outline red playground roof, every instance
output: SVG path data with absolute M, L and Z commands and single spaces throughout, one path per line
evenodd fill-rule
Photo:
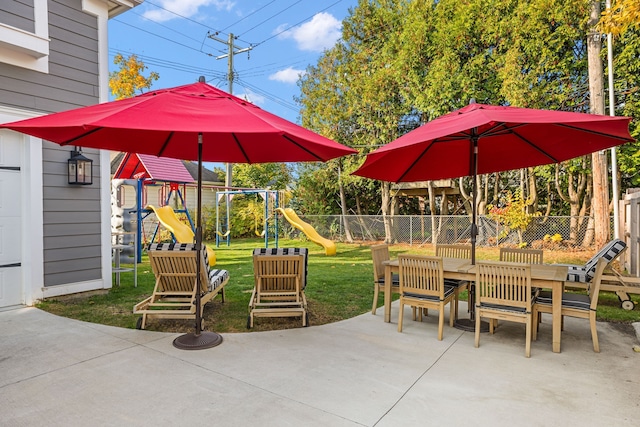
M 148 178 L 153 180 L 170 182 L 187 183 L 195 182 L 192 177 L 183 164 L 181 160 L 170 158 L 162 158 L 152 155 L 132 153 L 125 153 L 123 159 L 114 175 L 114 179 L 139 179 Z

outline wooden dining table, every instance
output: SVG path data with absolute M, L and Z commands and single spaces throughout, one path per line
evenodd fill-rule
M 552 289 L 552 346 L 553 352 L 559 353 L 561 349 L 561 307 L 563 290 L 568 271 L 568 266 L 548 264 L 531 264 L 531 275 L 532 287 Z M 449 279 L 475 281 L 476 277 L 476 269 L 469 259 L 443 258 L 443 268 L 444 278 Z M 391 322 L 390 316 L 392 297 L 391 293 L 392 275 L 399 272 L 399 263 L 397 259 L 383 261 L 385 267 L 384 322 Z

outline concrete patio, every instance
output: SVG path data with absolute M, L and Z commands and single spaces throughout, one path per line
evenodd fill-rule
M 397 332 L 397 304 L 393 305 L 392 324 L 384 323 L 381 309 L 375 317 L 369 313 L 334 324 L 271 332 L 223 334 L 224 343 L 212 349 L 193 351 L 178 350 L 171 345 L 176 334 L 122 329 L 61 318 L 31 307 L 0 311 L 0 402 L 2 425 L 113 426 L 179 425 L 268 426 L 405 426 L 445 425 L 502 426 L 640 426 L 640 354 L 632 351 L 639 338 L 630 327 L 625 330 L 605 323 L 598 323 L 601 353 L 593 353 L 587 320 L 566 319 L 561 354 L 552 354 L 550 317 L 545 317 L 530 359 L 524 358 L 524 327 L 502 322 L 495 335 L 482 334 L 480 348 L 473 348 L 473 334 L 445 326 L 444 341 L 437 341 L 436 316 L 413 322 L 407 309 L 403 334 Z

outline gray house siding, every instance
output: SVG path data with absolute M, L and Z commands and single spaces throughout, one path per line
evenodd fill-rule
M 34 12 L 33 0 L 20 0 L 12 1 L 4 0 L 5 5 L 2 6 L 3 13 L 0 16 L 0 22 L 32 33 L 35 31 Z
M 82 12 L 80 0 L 49 0 L 48 7 L 50 49 L 48 74 L 0 63 L 0 102 L 11 107 L 39 111 L 45 113 L 61 111 L 97 103 L 99 99 L 97 21 L 94 16 Z M 93 186 L 70 186 L 67 182 L 67 161 L 73 147 L 61 147 L 56 144 L 43 142 L 43 156 L 44 285 L 49 286 L 101 279 L 100 164 L 98 150 L 84 149 L 83 154 L 93 160 Z M 8 5 L 4 1 L 0 3 L 0 15 L 9 10 Z M 12 8 L 16 8 L 15 2 L 8 2 Z

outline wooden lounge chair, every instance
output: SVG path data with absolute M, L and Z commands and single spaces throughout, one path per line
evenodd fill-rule
M 594 352 L 600 352 L 596 326 L 596 313 L 600 288 L 603 272 L 609 262 L 604 258 L 600 258 L 596 265 L 595 275 L 588 289 L 588 295 L 573 293 L 563 293 L 562 300 L 562 316 L 568 316 L 589 319 Z M 546 291 L 539 294 L 533 307 L 533 317 L 536 321 L 533 331 L 533 340 L 537 339 L 539 313 L 552 313 L 552 296 L 550 292 Z
M 195 245 L 190 243 L 158 243 L 149 245 L 148 254 L 151 266 L 156 279 L 155 285 L 152 295 L 134 306 L 133 314 L 143 314 L 137 323 L 137 329 L 144 329 L 149 318 L 173 319 L 195 319 L 196 315 L 195 303 L 197 288 L 197 259 L 198 253 L 195 249 Z M 210 301 L 219 293 L 224 303 L 224 288 L 230 278 L 227 270 L 210 269 L 206 250 L 202 250 L 200 254 L 201 300 L 201 315 L 206 303 Z
M 307 303 L 305 294 L 307 266 L 307 248 L 278 248 L 276 249 L 255 249 L 253 256 L 254 278 L 255 282 L 249 304 L 249 314 L 247 322 L 247 328 L 253 328 L 255 317 L 302 317 L 302 327 L 308 326 L 308 318 Z
M 614 239 L 608 243 L 590 259 L 587 262 L 584 266 L 570 265 L 568 273 L 566 286 L 571 287 L 577 287 L 585 289 L 587 288 L 587 283 L 591 282 L 591 281 L 595 275 L 598 260 L 602 258 L 606 260 L 607 265 L 611 264 L 622 252 L 626 247 L 626 243 L 619 239 Z
M 390 260 L 389 247 L 387 244 L 379 244 L 371 246 L 372 259 L 373 263 L 374 287 L 374 294 L 372 308 L 372 314 L 376 315 L 380 290 L 384 293 L 385 285 L 385 267 L 382 262 Z M 399 282 L 398 275 L 394 274 L 392 277 L 392 293 L 399 293 Z
M 441 257 L 400 254 L 398 258 L 399 264 L 400 298 L 398 326 L 398 332 L 402 332 L 404 305 L 409 305 L 419 310 L 424 309 L 435 309 L 439 311 L 438 334 L 438 340 L 443 340 L 444 312 L 445 306 L 454 300 L 455 287 L 445 286 L 443 274 L 443 262 Z M 450 326 L 453 327 L 454 319 L 450 309 Z
M 530 352 L 532 332 L 532 312 L 531 269 L 530 264 L 499 262 L 478 261 L 476 268 L 476 289 L 475 314 L 476 318 L 475 339 L 475 347 L 479 347 L 481 324 L 481 318 L 492 319 L 489 323 L 491 335 L 493 334 L 495 325 L 494 319 L 524 323 L 526 327 L 526 334 L 525 353 L 526 357 L 530 357 Z

